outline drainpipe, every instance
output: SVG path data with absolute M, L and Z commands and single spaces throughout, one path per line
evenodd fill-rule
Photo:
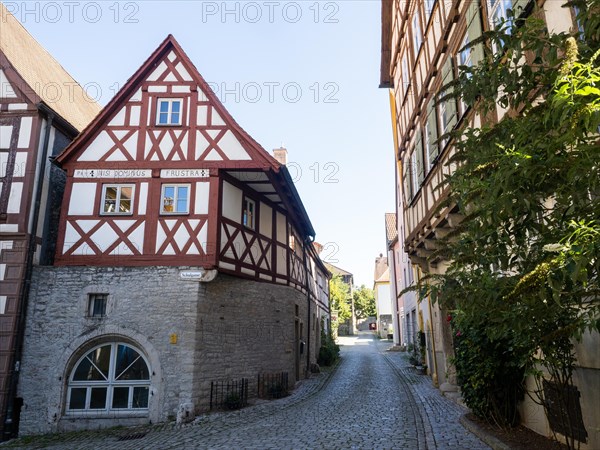
M 306 371 L 306 376 L 308 379 L 310 372 L 310 349 L 311 341 L 310 337 L 311 333 L 311 298 L 309 280 L 309 274 L 307 262 L 307 253 L 308 245 L 312 245 L 312 241 L 309 235 L 304 241 L 305 248 L 303 250 L 303 262 L 305 273 L 305 285 L 307 292 L 307 341 L 306 345 L 307 351 L 306 362 L 307 360 Z
M 43 184 L 46 165 L 46 161 L 48 158 L 48 146 L 52 124 L 55 117 L 54 113 L 44 105 L 41 104 L 37 107 L 46 114 L 47 121 L 43 139 L 42 154 L 40 161 L 40 169 L 38 174 L 32 220 L 32 225 L 28 243 L 24 281 L 21 290 L 19 300 L 19 304 L 21 308 L 17 324 L 17 329 L 15 347 L 15 352 L 9 382 L 5 419 L 2 439 L 7 439 L 14 436 L 17 430 L 14 429 L 15 419 L 15 413 L 13 405 L 17 390 L 25 329 L 28 298 L 30 289 L 33 265 L 33 258 L 36 251 L 37 242 L 36 238 L 40 212 L 41 199 L 43 191 Z

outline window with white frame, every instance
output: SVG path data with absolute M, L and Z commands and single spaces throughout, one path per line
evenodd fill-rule
M 512 8 L 512 0 L 488 0 L 488 15 L 491 29 L 496 29 L 504 22 L 508 20 L 508 10 Z
M 443 136 L 440 141 L 442 150 L 448 141 L 448 136 L 444 136 L 452 130 L 457 121 L 456 113 L 457 113 L 456 101 L 454 97 L 450 96 L 452 93 L 452 87 L 443 88 L 454 80 L 453 67 L 453 62 L 451 57 L 448 57 L 442 68 L 442 88 L 438 94 L 438 119 L 440 126 L 440 133 Z
M 470 42 L 468 34 L 465 34 L 461 44 L 461 49 L 458 55 L 459 66 L 472 67 L 473 63 L 472 58 L 472 48 L 468 47 Z
M 157 110 L 157 114 L 156 125 L 181 125 L 182 107 L 182 99 L 172 99 L 158 99 Z
M 113 185 L 103 185 L 101 214 L 121 214 L 125 215 L 132 214 L 133 210 L 133 205 L 134 185 L 130 184 L 117 184 Z
M 462 41 L 460 51 L 457 56 L 458 61 L 459 71 L 461 66 L 466 67 L 473 67 L 472 48 L 468 47 L 470 42 L 468 32 L 464 37 Z M 461 97 L 459 102 L 460 108 L 460 112 L 461 116 L 466 112 L 467 106 Z M 467 77 L 470 78 L 471 74 L 467 72 Z
M 88 316 L 97 318 L 106 316 L 107 303 L 108 301 L 108 294 L 88 294 Z
M 243 219 L 243 225 L 251 229 L 255 229 L 256 215 L 256 206 L 255 201 L 249 198 L 245 198 L 244 201 L 242 221 Z
M 189 213 L 189 204 L 190 184 L 165 184 L 162 186 L 161 203 L 161 214 L 185 214 Z
M 426 164 L 426 171 L 429 172 L 433 166 L 439 153 L 439 146 L 437 141 L 438 137 L 437 125 L 437 121 L 433 99 L 431 99 L 427 107 L 427 116 L 425 124 L 424 136 L 425 142 Z
M 413 49 L 414 51 L 415 63 L 422 44 L 422 34 L 419 15 L 419 10 L 417 9 L 414 14 L 412 22 L 413 40 L 414 47 Z
M 128 344 L 117 342 L 101 344 L 88 352 L 76 363 L 68 378 L 66 413 L 71 414 L 96 412 L 101 413 L 127 413 L 143 411 L 148 409 L 150 382 L 150 371 L 148 363 L 139 351 Z

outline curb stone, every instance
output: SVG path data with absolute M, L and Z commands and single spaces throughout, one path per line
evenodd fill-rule
M 488 445 L 494 450 L 512 450 L 512 448 L 495 437 L 490 434 L 477 424 L 468 419 L 466 415 L 462 415 L 459 420 L 460 424 L 466 428 L 469 431 L 477 436 L 481 440 Z

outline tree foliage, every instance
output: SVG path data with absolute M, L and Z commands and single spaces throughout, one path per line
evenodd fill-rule
M 525 374 L 534 374 L 541 380 L 543 369 L 552 381 L 562 386 L 571 385 L 574 366 L 573 339 L 580 339 L 584 332 L 597 332 L 600 328 L 599 274 L 600 270 L 600 144 L 598 134 L 600 122 L 600 70 L 599 66 L 600 0 L 570 2 L 579 8 L 578 21 L 584 33 L 550 33 L 535 13 L 525 19 L 510 18 L 499 31 L 487 32 L 470 46 L 485 43 L 486 56 L 477 67 L 460 66 L 460 77 L 454 83 L 451 95 L 459 96 L 481 117 L 487 117 L 500 106 L 509 112 L 498 122 L 484 121 L 480 128 L 464 127 L 451 134 L 457 152 L 449 163 L 457 168 L 447 180 L 451 193 L 446 206 L 456 206 L 465 217 L 460 226 L 446 238 L 443 248 L 436 254 L 452 262 L 445 275 L 425 277 L 417 288 L 453 311 L 451 324 L 455 334 L 455 365 L 466 403 L 480 416 L 502 425 L 515 423 L 518 419 L 516 407 Z M 571 439 L 568 443 L 573 449 L 577 444 Z
M 364 285 L 361 285 L 360 288 L 356 289 L 353 293 L 355 312 L 357 318 L 366 318 L 371 317 L 376 315 L 376 309 L 374 293 L 372 289 L 368 288 Z
M 330 302 L 331 309 L 337 311 L 337 322 L 332 323 L 332 325 L 337 331 L 337 326 L 351 317 L 350 290 L 350 286 L 342 280 L 341 276 L 337 275 L 333 275 L 333 276 L 329 283 Z

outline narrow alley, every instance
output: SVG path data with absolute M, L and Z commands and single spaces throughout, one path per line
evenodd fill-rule
M 340 337 L 342 361 L 330 378 L 323 374 L 304 381 L 288 398 L 264 403 L 234 412 L 211 414 L 199 417 L 194 423 L 180 427 L 172 425 L 160 425 L 136 430 L 130 434 L 135 439 L 121 440 L 127 433 L 122 429 L 115 431 L 79 433 L 57 437 L 43 437 L 27 441 L 27 445 L 19 447 L 15 441 L 8 448 L 102 449 L 239 448 L 281 449 L 336 448 L 344 449 L 395 448 L 415 450 L 452 449 L 487 449 L 488 447 L 460 425 L 458 419 L 466 410 L 440 394 L 431 384 L 430 378 L 416 374 L 405 359 L 405 354 L 385 351 L 390 347 L 389 341 L 377 341 L 371 333 L 364 332 L 357 337 Z

